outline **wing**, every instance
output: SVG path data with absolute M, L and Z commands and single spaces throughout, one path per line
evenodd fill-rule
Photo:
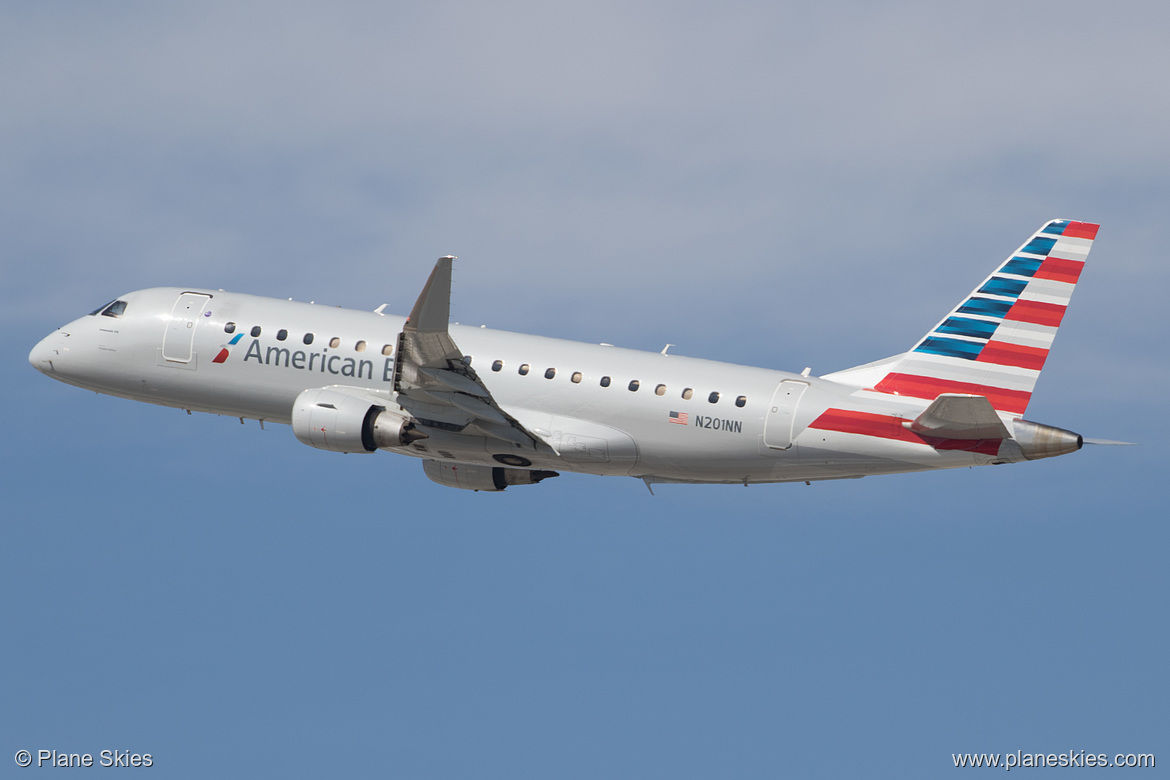
M 449 319 L 452 263 L 454 257 L 446 256 L 438 260 L 398 338 L 393 387 L 398 395 L 397 401 L 419 424 L 453 432 L 488 436 L 527 449 L 548 450 L 547 445 L 500 408 L 452 338 L 448 328 Z

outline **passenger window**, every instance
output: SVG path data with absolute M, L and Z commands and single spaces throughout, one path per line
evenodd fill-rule
M 355 345 L 355 351 L 359 352 L 365 352 L 367 344 L 364 340 L 359 340 Z
M 715 404 L 719 401 L 720 397 L 720 392 L 710 392 L 708 399 L 709 403 Z
M 518 368 L 518 373 L 523 376 L 528 374 L 530 369 L 529 364 L 523 364 Z
M 253 337 L 260 337 L 262 330 L 260 326 L 253 326 L 249 334 Z
M 382 347 L 382 354 L 385 356 L 390 356 L 393 354 L 394 346 L 395 345 L 387 344 Z
M 655 394 L 659 396 L 663 396 L 666 391 L 666 384 L 658 384 L 655 389 Z
M 682 392 L 681 397 L 685 400 L 690 400 L 693 396 L 693 388 L 685 388 Z
M 314 339 L 314 334 L 308 332 L 303 338 L 303 344 L 309 345 L 313 343 Z
M 278 341 L 283 341 L 287 339 L 288 333 L 286 329 L 280 329 L 277 333 L 276 337 Z
M 501 371 L 504 366 L 504 362 L 501 360 L 495 360 L 491 367 L 492 372 L 497 372 Z
M 600 380 L 600 387 L 609 387 L 611 383 L 611 378 L 608 376 L 603 376 Z
M 574 372 L 571 377 L 571 381 L 574 383 L 581 383 L 583 378 L 582 372 Z
M 741 408 L 746 405 L 746 396 L 740 396 L 737 397 L 735 404 L 736 406 Z
M 234 333 L 236 327 L 236 323 L 232 322 L 226 323 L 224 328 L 225 332 L 229 334 Z
M 329 347 L 335 349 L 339 347 L 341 342 L 340 338 L 336 337 L 332 337 L 329 343 Z
M 640 385 L 639 380 L 630 380 L 628 387 L 629 391 L 635 392 L 639 389 Z
M 544 374 L 545 378 L 550 380 L 554 378 L 556 374 L 556 368 L 548 368 Z

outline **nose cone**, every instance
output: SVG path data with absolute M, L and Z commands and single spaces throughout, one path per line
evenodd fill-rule
M 51 375 L 56 371 L 52 361 L 59 357 L 59 345 L 62 338 L 59 331 L 51 334 L 39 342 L 29 353 L 29 361 L 32 366 L 43 373 Z

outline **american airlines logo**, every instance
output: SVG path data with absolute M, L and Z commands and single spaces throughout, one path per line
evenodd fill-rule
M 243 333 L 238 334 L 225 345 L 212 361 L 214 363 L 224 363 L 229 356 L 230 352 L 228 347 L 233 346 L 239 342 L 243 335 Z
M 274 346 L 262 347 L 258 339 L 253 339 L 248 345 L 242 362 L 247 363 L 253 361 L 259 364 L 298 370 L 310 371 L 338 376 L 374 380 L 374 361 L 365 359 L 360 360 L 338 354 L 329 354 L 327 350 L 311 351 Z M 243 334 L 239 334 L 224 346 L 211 362 L 224 363 L 230 355 L 230 348 L 238 344 Z M 382 381 L 393 382 L 393 358 L 387 356 L 384 361 Z

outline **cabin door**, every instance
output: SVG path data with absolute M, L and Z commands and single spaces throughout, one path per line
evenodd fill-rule
M 764 442 L 769 448 L 785 450 L 792 446 L 795 416 L 801 397 L 808 388 L 808 383 L 794 380 L 785 380 L 780 382 L 774 393 L 766 415 L 764 434 Z
M 193 342 L 196 324 L 203 312 L 211 296 L 204 294 L 185 292 L 179 296 L 173 308 L 163 339 L 162 353 L 165 360 L 180 363 L 190 363 L 193 357 Z

